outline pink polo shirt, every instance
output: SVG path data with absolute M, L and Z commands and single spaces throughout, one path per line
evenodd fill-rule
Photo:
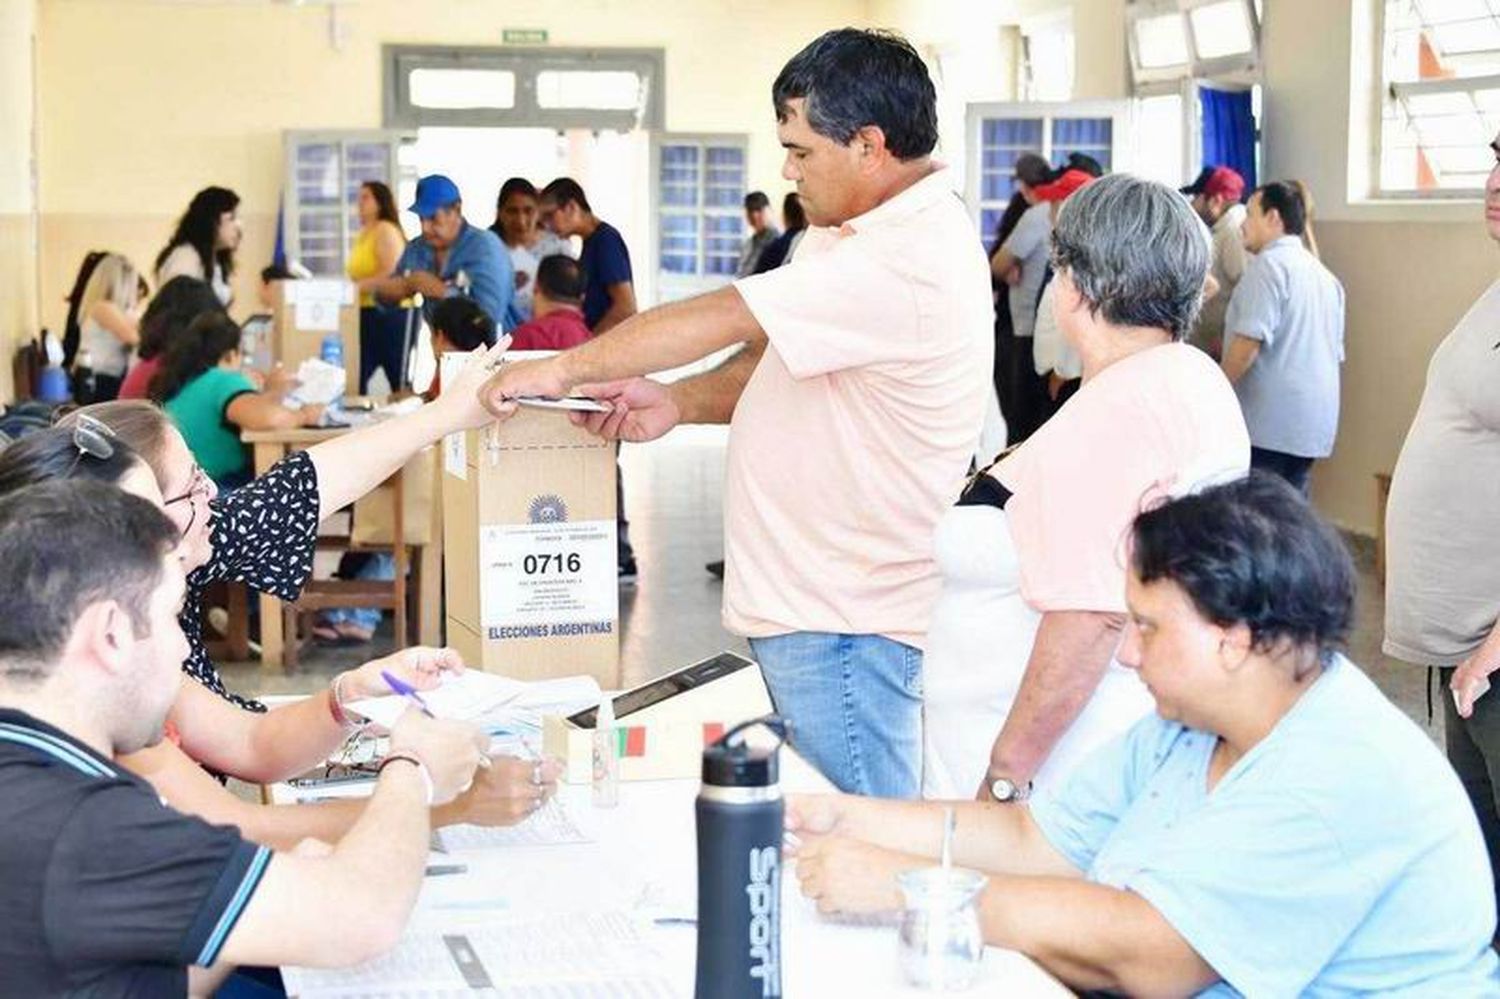
M 837 229 L 809 229 L 790 265 L 734 283 L 769 339 L 768 347 L 737 404 L 730 431 L 724 507 L 727 566 L 723 615 L 726 628 L 743 636 L 764 637 L 798 631 L 883 635 L 921 648 L 940 582 L 933 556 L 933 531 L 942 513 L 955 499 L 979 436 L 993 367 L 993 312 L 988 264 L 967 210 L 952 189 L 949 170 L 940 168 L 898 195 Z

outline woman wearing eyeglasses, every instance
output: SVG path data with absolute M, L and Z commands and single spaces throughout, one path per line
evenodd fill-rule
M 451 649 L 411 648 L 338 675 L 325 693 L 271 711 L 226 692 L 201 642 L 202 588 L 213 579 L 240 578 L 252 585 L 280 585 L 277 595 L 292 600 L 308 574 L 320 501 L 319 476 L 337 495 L 321 497 L 342 506 L 392 473 L 366 478 L 358 448 L 292 455 L 247 489 L 219 501 L 162 412 L 142 402 L 114 402 L 74 412 L 56 428 L 35 434 L 0 452 L 0 494 L 47 479 L 79 477 L 102 479 L 159 504 L 183 533 L 178 553 L 191 576 L 181 620 L 191 648 L 180 690 L 168 720 L 176 737 L 122 760 L 179 810 L 239 826 L 248 837 L 269 845 L 289 848 L 308 836 L 335 842 L 356 820 L 361 804 L 331 802 L 312 808 L 258 806 L 237 798 L 204 771 L 203 766 L 252 782 L 278 781 L 325 761 L 352 731 L 342 706 L 350 701 L 387 692 L 380 673 L 388 669 L 424 689 L 432 686 L 441 670 L 462 668 Z M 511 824 L 534 812 L 555 789 L 558 767 L 550 762 L 497 758 L 464 796 L 434 812 L 433 823 Z M 463 405 L 449 404 L 381 425 L 390 454 L 407 446 L 395 468 L 425 439 L 476 422 Z M 489 355 L 483 353 L 460 381 L 472 403 Z M 158 483 L 164 470 L 177 485 L 164 495 Z M 130 436 L 148 443 L 144 451 L 130 448 Z M 256 567 L 257 552 L 276 562 Z

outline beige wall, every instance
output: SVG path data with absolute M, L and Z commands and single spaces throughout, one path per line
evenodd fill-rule
M 1391 470 L 1420 397 L 1431 351 L 1496 275 L 1500 259 L 1484 233 L 1480 204 L 1395 204 L 1372 201 L 1369 196 L 1370 122 L 1376 106 L 1373 0 L 1267 0 L 1264 27 L 1266 59 L 1264 139 L 1265 177 L 1301 177 L 1311 185 L 1318 203 L 1318 233 L 1326 263 L 1343 282 L 1347 293 L 1347 348 L 1339 432 L 1333 456 L 1314 468 L 1314 498 L 1321 509 L 1342 526 L 1367 534 L 1377 530 L 1374 474 Z
M 339 8 L 345 39 L 340 51 L 330 47 L 327 8 L 278 4 L 169 3 L 158 0 L 41 0 L 40 27 L 42 295 L 49 321 L 60 321 L 59 299 L 84 251 L 107 244 L 147 267 L 194 191 L 211 182 L 240 192 L 246 233 L 236 291 L 242 303 L 254 297 L 254 273 L 269 256 L 282 173 L 282 131 L 294 128 L 361 128 L 381 126 L 382 43 L 499 44 L 504 27 L 547 28 L 553 46 L 661 47 L 666 50 L 666 125 L 673 131 L 742 131 L 751 135 L 750 182 L 773 192 L 786 191 L 769 103 L 769 84 L 786 59 L 823 29 L 866 20 L 865 0 L 774 0 L 770 2 L 678 0 L 626 3 L 609 0 L 482 2 L 475 0 L 367 0 Z
M 13 397 L 11 357 L 17 344 L 35 334 L 37 321 L 36 238 L 32 181 L 33 67 L 33 40 L 37 12 L 35 0 L 0 0 L 0 400 Z

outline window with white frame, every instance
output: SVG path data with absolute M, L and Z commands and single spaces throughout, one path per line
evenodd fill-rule
M 1226 82 L 1253 83 L 1259 76 L 1260 17 L 1257 0 L 1129 0 L 1127 7 L 1127 40 L 1135 94 L 1171 93 L 1185 80 L 1216 80 Z
M 1379 148 L 1378 193 L 1389 196 L 1434 198 L 1479 196 L 1495 157 L 1488 145 L 1500 130 L 1500 0 L 1384 0 L 1382 28 L 1383 101 Z
M 748 137 L 741 135 L 693 136 L 668 134 L 659 136 L 653 145 L 653 174 L 656 179 L 657 263 L 664 299 L 733 279 L 746 235 L 743 200 L 748 191 Z
M 409 203 L 416 178 L 410 147 L 416 137 L 407 132 L 381 130 L 357 131 L 312 131 L 290 130 L 285 133 L 284 234 L 287 259 L 304 265 L 317 277 L 342 276 L 349 251 L 360 229 L 357 207 L 360 186 L 367 181 L 378 181 L 391 187 L 400 204 Z
M 1123 169 L 1122 152 L 1128 133 L 1128 106 L 1123 102 L 1026 103 L 970 104 L 967 116 L 967 144 L 970 159 L 966 176 L 966 197 L 986 247 L 992 251 L 997 226 L 1014 192 L 1015 161 L 1024 153 L 1036 153 L 1057 167 L 1073 152 L 1091 156 L 1107 171 Z

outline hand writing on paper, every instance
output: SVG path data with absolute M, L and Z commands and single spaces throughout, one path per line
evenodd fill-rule
M 899 853 L 838 835 L 816 838 L 803 844 L 797 854 L 796 872 L 803 894 L 816 902 L 819 911 L 825 913 L 868 914 L 896 911 L 903 907 L 897 877 L 902 872 L 930 865 L 931 861 Z
M 479 771 L 472 786 L 434 816 L 434 824 L 440 826 L 464 823 L 485 826 L 510 826 L 524 821 L 555 795 L 563 766 L 555 760 L 537 760 L 498 756 L 491 758 L 492 766 Z
M 575 413 L 569 415 L 575 425 L 584 426 L 592 433 L 605 439 L 638 443 L 659 439 L 680 422 L 681 413 L 667 386 L 643 377 L 578 387 L 579 393 L 611 406 L 609 413 Z
M 373 660 L 346 674 L 340 694 L 345 702 L 387 695 L 393 693 L 381 673 L 387 671 L 418 690 L 433 689 L 440 684 L 443 673 L 461 674 L 465 668 L 462 659 L 454 649 L 413 646 L 398 651 L 381 659 Z
M 433 784 L 433 805 L 447 804 L 471 787 L 490 740 L 487 733 L 471 723 L 429 718 L 416 709 L 409 708 L 396 723 L 391 734 L 390 750 L 392 755 L 404 752 L 415 756 L 423 763 Z

